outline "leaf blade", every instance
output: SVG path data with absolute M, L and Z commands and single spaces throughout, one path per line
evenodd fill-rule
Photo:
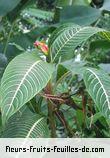
M 65 30 L 61 32 L 61 30 L 60 31 L 61 33 L 60 34 L 51 44 L 50 48 L 52 56 L 53 62 L 57 62 L 60 57 L 63 62 L 65 59 L 68 60 L 73 57 L 73 53 L 76 47 L 77 47 L 84 42 L 94 35 L 98 33 L 102 34 L 100 35 L 102 36 L 108 40 L 110 40 L 110 32 L 108 32 L 102 29 L 94 27 L 82 27 L 78 25 L 74 25 L 70 27 L 67 27 L 67 29 L 63 29 Z M 54 36 L 53 37 L 54 39 Z
M 15 1 L 11 0 L 8 0 L 8 4 L 5 0 L 1 0 L 0 5 L 0 16 L 4 16 L 5 15 L 12 10 L 19 4 L 21 0 L 13 0 Z
M 53 70 L 53 68 L 48 64 L 44 62 L 40 59 L 37 57 L 36 53 L 25 53 L 18 56 L 10 62 L 10 63 L 6 69 L 2 78 L 1 83 L 1 105 L 3 122 L 5 122 L 11 116 L 16 112 L 27 102 L 31 99 L 45 87 L 49 80 L 52 74 Z
M 110 79 L 108 75 L 102 71 L 98 71 L 94 69 L 89 68 L 85 70 L 84 77 L 83 76 L 85 84 L 88 92 L 94 101 L 96 105 L 100 111 L 106 118 L 110 118 L 110 87 L 109 89 L 110 83 Z
M 22 112 L 18 112 L 11 117 L 8 121 L 4 129 L 3 130 L 2 138 L 34 138 L 49 137 L 49 130 L 47 125 L 46 118 L 40 116 L 40 115 L 33 113 L 28 109 L 26 109 L 26 110 Z

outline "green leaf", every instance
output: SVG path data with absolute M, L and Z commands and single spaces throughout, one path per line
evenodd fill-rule
M 84 75 L 84 81 L 88 92 L 94 101 L 96 105 L 99 110 L 106 118 L 110 118 L 110 77 L 104 72 L 103 71 L 90 68 L 89 68 L 85 70 Z
M 65 75 L 68 71 L 65 67 L 59 64 L 57 70 L 57 74 L 56 79 L 57 81 L 61 79 L 62 77 L 63 75 L 64 77 L 64 73 Z
M 95 27 L 83 27 L 76 25 L 74 25 L 70 27 L 66 27 L 68 28 L 63 30 L 65 31 L 62 31 L 58 37 L 53 41 L 50 48 L 52 56 L 53 61 L 56 62 L 61 58 L 61 61 L 68 60 L 74 56 L 73 53 L 76 47 L 81 45 L 81 44 L 87 40 L 92 36 L 97 33 L 103 34 L 103 37 L 109 40 L 110 40 L 110 32 L 108 32 L 103 29 L 102 29 Z M 54 34 L 53 37 L 54 39 Z
M 44 88 L 50 79 L 53 71 L 53 66 L 47 63 L 46 63 L 37 57 L 37 52 L 35 53 L 25 53 L 18 56 L 11 61 L 5 71 L 1 81 L 1 89 L 0 98 L 1 104 L 0 102 L 2 113 L 2 118 L 4 124 L 15 112 L 16 112 L 27 102 L 31 99 Z
M 105 50 L 110 50 L 110 41 L 104 40 L 97 40 L 92 42 L 91 41 L 89 51 L 92 52 L 93 52 L 98 49 L 100 49 L 104 51 Z
M 57 5 L 60 6 L 73 5 L 71 4 L 76 5 L 89 5 L 91 1 L 92 0 L 57 0 Z
M 49 41 L 49 46 L 51 46 L 51 45 L 58 36 L 62 33 L 63 33 L 63 30 L 64 32 L 67 28 L 70 29 L 68 28 L 73 28 L 73 23 L 65 23 L 61 25 L 52 33 L 52 36 L 50 36 Z M 78 25 L 76 24 L 74 24 L 74 27 L 78 27 Z
M 107 63 L 103 64 L 104 63 L 97 65 L 105 72 L 109 74 L 110 74 L 110 64 L 105 64 Z
M 71 0 L 57 0 L 57 6 L 61 6 L 60 7 L 62 6 L 71 5 Z
M 80 4 L 81 5 L 71 6 L 67 6 L 63 7 L 63 9 L 61 11 L 60 22 L 71 22 L 81 25 L 89 25 L 93 23 L 100 17 L 101 13 L 102 12 L 98 9 L 90 7 L 84 6 Z
M 71 74 L 82 74 L 82 73 L 85 69 L 85 65 L 88 64 L 84 61 L 77 62 L 72 59 L 68 60 L 64 62 L 61 63 L 61 65 L 62 65 L 68 70 L 71 72 L 73 73 Z
M 102 8 L 100 9 L 102 10 L 106 10 L 110 11 L 110 1 L 108 0 L 104 0 L 104 3 Z
M 35 5 L 36 1 L 37 0 L 21 0 L 21 3 L 20 1 L 19 5 L 16 6 L 12 11 L 8 13 L 7 18 L 12 24 L 18 17 L 20 17 L 20 15 L 23 9 L 24 10 L 26 8 L 28 8 L 34 5 Z
M 21 0 L 7 0 L 9 1 L 5 0 L 0 0 L 0 16 L 4 16 L 5 15 L 12 10 L 19 4 Z
M 89 5 L 90 4 L 92 0 L 74 0 L 73 4 L 78 5 Z
M 40 138 L 49 137 L 49 130 L 46 122 L 46 118 L 40 116 L 40 115 L 32 113 L 31 111 L 26 109 L 23 113 L 19 112 L 18 112 L 11 117 L 7 123 L 6 126 L 3 131 L 2 138 Z
M 49 21 L 53 19 L 54 15 L 52 12 L 41 10 L 39 9 L 30 8 L 23 10 L 22 14 L 24 14 L 22 15 L 27 14 L 29 17 L 29 15 L 43 20 L 49 20 Z
M 25 52 L 25 49 L 23 48 L 19 45 L 15 43 L 10 43 L 10 45 L 14 46 L 19 50 Z
M 1 80 L 4 70 L 7 64 L 8 63 L 7 58 L 4 54 L 0 53 L 0 80 Z
M 76 123 L 74 118 L 76 117 L 76 112 L 72 107 L 71 109 L 68 105 L 64 104 L 60 107 L 60 108 L 64 115 L 66 122 L 68 122 L 69 126 L 73 129 L 76 129 Z
M 7 58 L 4 54 L 0 53 L 0 68 L 2 68 L 6 67 L 7 63 Z
M 77 124 L 78 124 L 80 128 L 84 125 L 85 120 L 85 116 L 82 110 L 77 110 L 76 113 L 77 120 Z

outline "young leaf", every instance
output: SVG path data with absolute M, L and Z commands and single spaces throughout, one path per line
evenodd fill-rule
M 53 66 L 47 63 L 46 63 L 37 57 L 37 52 L 35 53 L 25 53 L 18 56 L 11 61 L 7 67 L 2 78 L 1 83 L 1 89 L 0 98 L 1 104 L 0 102 L 2 113 L 2 118 L 4 124 L 15 112 L 16 112 L 27 102 L 31 99 L 45 87 L 51 77 L 53 70 Z
M 85 70 L 84 75 L 84 81 L 88 92 L 94 101 L 99 110 L 106 118 L 110 118 L 110 78 L 107 74 L 100 70 L 99 71 L 95 69 L 89 68 Z

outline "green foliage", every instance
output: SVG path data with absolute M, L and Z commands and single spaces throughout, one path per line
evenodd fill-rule
M 35 53 L 26 53 L 19 56 L 12 60 L 6 69 L 2 78 L 1 83 L 1 106 L 3 122 L 4 123 L 8 120 L 10 116 L 11 116 L 16 112 L 27 102 L 31 99 L 45 87 L 51 77 L 53 71 L 52 67 L 47 64 L 37 57 L 37 52 Z
M 7 123 L 5 128 L 3 130 L 2 138 L 37 138 L 41 137 L 39 138 L 49 137 L 49 133 L 45 118 L 33 113 L 27 109 L 22 112 L 21 111 L 14 115 L 13 116 L 11 119 L 9 119 L 8 123 Z
M 57 62 L 60 56 L 61 58 L 61 60 L 65 60 L 69 59 L 73 57 L 73 52 L 77 46 L 81 45 L 82 43 L 86 41 L 92 36 L 97 33 L 98 33 L 102 32 L 103 36 L 109 40 L 110 36 L 110 33 L 105 31 L 105 30 L 99 28 L 93 27 L 83 27 L 76 25 L 72 25 L 74 26 L 67 26 L 67 28 L 61 32 L 60 30 L 60 34 L 57 38 L 56 34 L 55 37 L 52 38 L 56 39 L 52 42 L 51 47 L 51 54 L 53 55 L 52 58 L 54 62 Z M 58 31 L 59 33 L 59 28 Z
M 76 74 L 81 74 L 84 70 L 85 72 L 85 68 L 86 62 L 83 61 L 77 62 L 72 59 L 73 60 L 66 61 L 61 63 L 61 65 L 63 65 L 67 70 L 71 71 L 73 75 Z M 77 66 L 76 67 L 76 65 L 77 65 Z
M 60 22 L 71 22 L 81 25 L 89 25 L 93 23 L 100 17 L 101 11 L 97 9 L 89 7 L 90 6 L 84 6 L 80 4 L 81 5 L 71 6 L 67 6 L 63 7 L 63 10 L 62 8 L 60 15 L 61 13 Z
M 7 4 L 7 1 L 5 0 L 1 0 L 0 3 L 0 16 L 4 16 L 5 15 L 12 10 L 19 4 L 21 0 L 16 0 L 12 1 L 14 0 L 9 0 Z
M 89 5 L 91 1 L 92 0 L 57 0 L 57 5 L 59 6 L 72 5 L 72 4 L 77 5 Z
M 0 3 L 0 112 L 0 134 L 2 138 L 27 138 L 50 137 L 110 137 L 110 75 L 110 22 L 109 1 L 107 0 L 102 1 L 82 0 L 19 0 L 13 0 L 5 1 L 1 0 Z
M 110 83 L 110 78 L 107 74 L 102 71 L 98 71 L 94 69 L 88 68 L 87 70 L 86 68 L 84 75 L 84 79 L 87 89 L 87 90 L 91 96 L 94 101 L 100 112 L 102 112 L 102 113 L 108 120 L 110 117 L 110 96 L 109 98 L 110 94 L 109 95 L 110 91 L 109 87 Z
M 109 0 L 105 0 L 103 5 L 102 9 L 110 11 L 110 1 Z
M 35 17 L 36 17 L 40 19 L 46 20 L 50 20 L 53 19 L 53 15 L 54 15 L 52 12 L 40 10 L 40 9 L 29 8 L 29 9 L 23 11 L 22 14 L 28 14 L 29 17 L 29 15 Z

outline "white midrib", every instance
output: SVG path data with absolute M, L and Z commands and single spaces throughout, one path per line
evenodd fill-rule
M 41 121 L 42 121 L 43 117 L 41 118 L 36 122 L 35 122 L 29 131 L 25 139 L 25 140 L 20 147 L 23 148 L 27 142 L 29 137 L 38 123 Z M 19 158 L 20 156 L 20 151 L 18 154 L 17 153 L 15 158 Z
M 81 31 L 86 29 L 86 28 L 90 28 L 88 27 L 83 27 L 85 28 L 80 28 L 73 36 L 70 37 L 72 38 L 70 38 L 65 42 L 64 43 L 62 46 L 61 48 L 60 46 L 60 48 L 56 54 L 53 60 L 54 62 L 55 60 L 58 55 L 58 54 L 61 50 L 68 42 L 70 40 L 78 33 Z M 100 31 L 98 32 L 101 32 L 101 28 Z
M 29 137 L 38 123 L 41 121 L 42 121 L 43 117 L 41 118 L 36 122 L 34 123 L 27 135 L 26 138 L 30 138 Z
M 56 54 L 53 60 L 54 61 L 55 61 L 55 57 L 56 58 L 58 54 L 61 50 L 68 42 L 70 40 L 78 33 L 82 30 L 81 29 L 75 33 L 73 37 L 72 35 L 71 38 L 70 38 L 65 42 L 64 43 L 62 46 L 61 48 L 60 46 L 60 48 Z
M 19 85 L 16 90 L 11 102 L 7 112 L 6 115 L 7 115 L 10 110 L 12 105 L 13 105 L 14 99 L 15 99 L 18 92 L 25 79 L 28 75 L 35 65 L 39 63 L 41 60 L 36 61 L 32 66 L 31 66 L 22 79 Z
M 102 83 L 98 77 L 91 69 L 86 69 L 89 71 L 93 74 L 94 74 L 95 78 L 96 77 L 100 84 L 103 90 L 107 100 L 108 105 L 110 105 L 109 98 L 104 87 Z M 108 106 L 109 108 L 110 110 L 110 106 Z

